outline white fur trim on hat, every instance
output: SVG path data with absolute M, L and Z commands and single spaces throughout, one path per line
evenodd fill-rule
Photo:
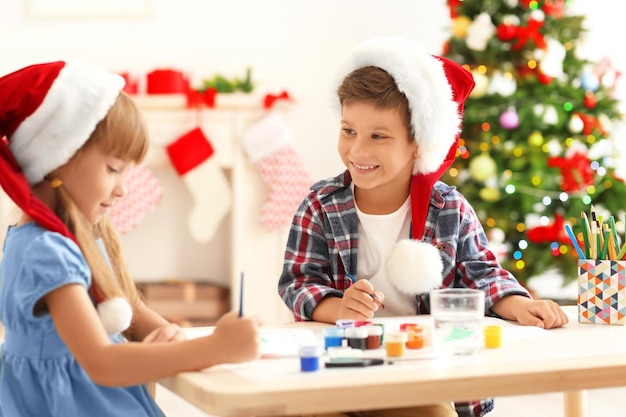
M 405 239 L 398 242 L 394 247 L 388 257 L 385 266 L 386 271 L 389 281 L 401 292 L 412 295 L 426 293 L 441 286 L 443 279 L 442 275 L 443 271 L 443 264 L 440 252 L 436 247 L 428 243 L 409 239 Z
M 388 38 L 373 38 L 359 45 L 353 50 L 340 74 L 339 86 L 345 76 L 357 69 L 369 66 L 374 66 L 385 70 L 393 77 L 399 90 L 405 94 L 409 103 L 411 115 L 411 124 L 414 130 L 416 141 L 419 147 L 418 151 L 420 156 L 416 159 L 413 173 L 429 174 L 439 168 L 460 131 L 461 117 L 458 110 L 458 105 L 454 100 L 452 87 L 448 81 L 441 61 L 428 53 L 417 43 L 401 38 L 390 37 Z
M 124 87 L 124 79 L 120 76 L 83 63 L 67 62 L 54 81 L 40 106 L 18 126 L 11 138 L 9 146 L 30 184 L 35 184 L 42 181 L 45 175 L 66 163 L 89 138 L 99 122 L 104 118 Z
M 98 303 L 97 310 L 107 334 L 114 334 L 122 332 L 129 328 L 131 323 L 133 314 L 132 309 L 128 301 L 121 297 L 114 297 Z

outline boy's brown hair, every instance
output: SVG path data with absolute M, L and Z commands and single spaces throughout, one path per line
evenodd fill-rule
M 412 140 L 414 140 L 414 130 L 410 122 L 411 114 L 408 100 L 405 94 L 399 91 L 395 81 L 391 75 L 383 69 L 372 66 L 368 66 L 354 70 L 348 74 L 338 88 L 337 93 L 341 107 L 342 106 L 356 102 L 365 102 L 372 103 L 376 108 L 383 109 L 398 109 Z

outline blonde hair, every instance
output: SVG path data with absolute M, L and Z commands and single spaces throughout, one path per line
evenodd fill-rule
M 89 223 L 70 196 L 62 186 L 55 188 L 59 203 L 56 212 L 75 236 L 92 273 L 92 284 L 103 298 L 120 297 L 126 298 L 135 311 L 139 303 L 140 298 L 136 287 L 128 271 L 121 252 L 120 243 L 116 232 L 105 217 L 94 226 Z M 101 120 L 88 140 L 72 158 L 79 158 L 84 151 L 92 147 L 96 146 L 103 152 L 124 160 L 140 163 L 147 153 L 148 145 L 147 131 L 139 110 L 130 97 L 122 92 L 103 120 Z M 106 249 L 110 266 L 96 243 L 96 238 L 101 238 Z

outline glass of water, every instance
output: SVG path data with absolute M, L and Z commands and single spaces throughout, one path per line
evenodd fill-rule
M 482 349 L 483 345 L 483 322 L 485 307 L 485 291 L 463 288 L 449 288 L 432 291 L 430 295 L 430 305 L 433 324 L 433 345 L 437 353 L 443 355 L 454 355 L 471 354 Z

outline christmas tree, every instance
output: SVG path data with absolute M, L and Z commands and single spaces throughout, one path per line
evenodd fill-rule
M 522 282 L 551 269 L 558 269 L 567 282 L 577 277 L 577 254 L 564 228 L 568 222 L 582 243 L 581 212 L 589 213 L 592 204 L 600 215 L 614 216 L 618 229 L 624 229 L 623 214 L 626 198 L 626 185 L 616 172 L 615 139 L 610 137 L 611 125 L 622 118 L 614 92 L 619 74 L 608 60 L 593 62 L 581 55 L 585 32 L 584 17 L 567 14 L 568 1 L 560 0 L 447 0 L 451 18 L 451 37 L 445 42 L 443 55 L 464 65 L 474 75 L 476 86 L 465 106 L 462 135 L 456 161 L 444 180 L 458 188 L 475 208 L 500 262 Z

